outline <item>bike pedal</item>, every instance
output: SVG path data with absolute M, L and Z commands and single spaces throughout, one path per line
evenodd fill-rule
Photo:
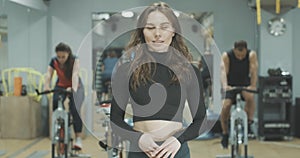
M 107 150 L 107 146 L 108 148 L 107 143 L 106 145 L 103 141 L 99 141 L 99 146 L 105 150 L 106 152 Z

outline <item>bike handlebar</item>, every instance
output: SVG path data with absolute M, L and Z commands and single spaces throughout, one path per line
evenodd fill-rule
M 244 87 L 238 87 L 240 86 L 236 87 L 232 87 L 232 89 L 226 90 L 224 91 L 227 92 L 234 92 L 239 93 L 243 91 L 249 92 L 252 93 L 258 93 L 259 92 L 258 88 L 257 90 L 254 90 L 248 89 Z
M 39 90 L 37 89 L 34 90 L 36 91 L 37 95 L 42 95 L 56 92 L 69 94 L 73 94 L 72 93 L 71 91 L 67 91 L 66 89 L 60 88 L 58 89 L 47 90 L 45 91 L 39 92 Z

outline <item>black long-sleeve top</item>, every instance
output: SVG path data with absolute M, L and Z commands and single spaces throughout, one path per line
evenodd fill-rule
M 148 81 L 147 84 L 142 84 L 134 90 L 130 87 L 131 77 L 128 73 L 129 71 L 130 64 L 128 63 L 120 66 L 117 70 L 112 79 L 112 83 L 113 97 L 111 105 L 111 124 L 114 132 L 122 137 L 131 141 L 131 143 L 137 143 L 142 133 L 135 130 L 124 121 L 125 110 L 130 97 L 133 111 L 133 122 L 149 120 L 164 120 L 182 122 L 183 118 L 183 111 L 186 99 L 187 100 L 194 121 L 183 131 L 175 135 L 179 142 L 182 143 L 195 138 L 200 135 L 200 128 L 205 117 L 206 111 L 204 103 L 202 83 L 200 71 L 194 66 L 190 65 L 191 79 L 182 83 L 171 83 L 172 71 L 166 65 L 158 63 L 151 63 L 153 67 L 156 65 L 156 69 L 152 69 L 152 81 Z M 166 54 L 151 52 L 153 56 L 163 62 Z

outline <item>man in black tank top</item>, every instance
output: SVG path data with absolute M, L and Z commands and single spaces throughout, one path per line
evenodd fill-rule
M 257 81 L 257 72 L 258 64 L 256 52 L 252 50 L 247 49 L 247 43 L 242 40 L 234 42 L 234 48 L 231 50 L 223 53 L 222 58 L 224 65 L 222 65 L 222 85 L 225 90 L 229 90 L 233 87 L 239 86 L 246 87 L 249 89 L 255 90 Z M 227 92 L 224 99 L 223 103 L 223 107 L 221 113 L 222 139 L 221 143 L 224 149 L 228 147 L 228 122 L 230 115 L 230 110 L 232 103 L 234 103 L 237 94 L 233 93 Z M 248 129 L 249 137 L 255 137 L 250 127 L 253 122 L 253 117 L 255 110 L 255 105 L 254 94 L 246 92 L 242 92 L 242 97 L 245 101 L 245 110 L 248 116 Z

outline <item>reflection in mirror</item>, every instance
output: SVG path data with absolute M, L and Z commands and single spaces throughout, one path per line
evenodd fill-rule
M 108 99 L 109 97 L 107 93 L 103 93 L 103 91 L 107 92 L 106 88 L 108 83 L 104 81 L 106 79 L 102 77 L 103 71 L 108 71 L 107 69 L 105 70 L 105 63 L 113 63 L 114 59 L 108 58 L 112 53 L 119 59 L 122 55 L 123 51 L 127 44 L 130 37 L 130 31 L 124 33 L 124 29 L 126 32 L 127 30 L 123 28 L 132 28 L 131 31 L 135 25 L 136 17 L 133 12 L 126 11 L 119 13 L 107 12 L 93 13 L 92 16 L 93 31 L 92 36 L 93 58 L 93 69 L 95 73 L 93 87 L 97 94 L 98 101 Z M 109 59 L 111 61 L 105 61 Z
M 202 33 L 205 39 L 204 40 L 204 45 L 206 55 L 211 53 L 211 49 L 213 37 L 214 31 L 213 23 L 214 19 L 213 14 L 212 12 L 206 12 L 202 13 L 192 13 L 192 15 L 190 15 L 202 25 L 204 29 L 202 29 Z
M 207 139 L 214 138 L 215 136 L 214 132 L 219 132 L 215 129 L 220 129 L 220 124 L 216 123 L 219 118 L 218 111 L 216 110 L 220 104 L 214 104 L 214 99 L 218 100 L 213 92 L 213 55 L 217 55 L 219 54 L 215 44 L 213 41 L 214 33 L 213 20 L 214 22 L 213 12 L 204 12 L 200 13 L 192 13 L 187 15 L 196 20 L 200 25 L 200 26 L 192 22 L 190 30 L 194 33 L 194 37 L 193 35 L 190 36 L 196 38 L 196 40 L 192 39 L 186 41 L 189 46 L 189 50 L 192 52 L 194 65 L 200 69 L 203 83 L 204 93 L 204 100 L 207 110 L 207 119 L 210 120 L 211 124 L 207 125 L 207 129 L 213 129 L 208 132 L 206 132 L 198 137 L 197 139 L 202 139 L 206 140 Z M 200 42 L 202 45 L 202 47 L 196 42 Z
M 125 47 L 129 41 L 130 37 L 130 31 L 127 32 L 128 28 L 134 29 L 139 12 L 124 12 L 120 13 L 106 12 L 101 12 L 97 13 L 93 13 L 92 16 L 93 31 L 92 35 L 93 59 L 93 70 L 95 71 L 94 86 L 93 86 L 96 91 L 100 91 L 101 87 L 101 74 L 103 65 L 103 61 L 106 57 L 109 52 L 116 52 L 118 57 L 120 57 Z M 206 101 L 207 108 L 211 103 L 211 80 L 210 80 L 212 72 L 210 72 L 212 69 L 212 54 L 213 54 L 211 50 L 213 38 L 213 20 L 214 20 L 212 12 L 199 12 L 195 13 L 185 14 L 181 12 L 176 12 L 180 23 L 182 27 L 182 34 L 193 56 L 193 64 L 201 70 L 204 82 Z M 100 93 L 97 98 L 101 97 Z
M 193 57 L 193 64 L 201 70 L 204 90 L 205 104 L 208 109 L 212 109 L 212 74 L 213 66 L 212 68 L 213 62 L 213 56 L 212 45 L 214 33 L 213 21 L 214 21 L 213 13 L 211 12 L 201 12 L 195 13 L 196 12 L 188 14 L 186 15 L 197 21 L 201 26 L 200 28 L 198 24 L 192 23 L 190 28 L 191 32 L 193 32 L 198 39 L 194 41 L 198 41 L 202 42 L 202 47 L 200 47 L 200 48 L 190 42 L 195 42 L 192 40 L 187 39 L 187 43 L 189 47 L 189 49 L 192 53 Z
M 8 42 L 7 34 L 8 30 L 7 25 L 7 15 L 3 14 L 1 14 L 0 17 L 0 71 L 6 68 L 7 68 L 8 64 L 7 62 L 8 56 L 8 46 L 7 42 Z

